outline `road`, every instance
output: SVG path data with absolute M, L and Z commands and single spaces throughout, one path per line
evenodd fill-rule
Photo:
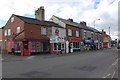
M 3 78 L 117 78 L 118 72 L 117 73 L 118 64 L 117 66 L 118 56 L 118 50 L 115 48 L 111 48 L 113 49 L 108 49 L 92 51 L 80 52 L 73 53 L 69 54 L 57 55 L 42 55 L 24 56 L 24 57 L 13 55 L 3 55 L 3 61 L 2 59 L 3 64 L 2 71 L 3 69 L 2 74 Z

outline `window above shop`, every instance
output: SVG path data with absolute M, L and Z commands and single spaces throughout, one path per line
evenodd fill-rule
M 41 27 L 41 33 L 42 35 L 46 35 L 47 34 L 46 29 L 45 27 Z
M 87 33 L 85 31 L 83 35 L 84 35 L 84 39 L 85 38 L 87 37 Z
M 94 36 L 92 31 L 91 34 L 91 38 L 95 37 Z
M 68 29 L 68 36 L 72 36 L 72 30 L 70 29 Z
M 19 33 L 20 33 L 20 27 L 17 27 L 17 28 L 16 32 Z
M 11 22 L 14 22 L 14 17 L 12 17 L 11 20 Z
M 76 37 L 79 37 L 79 31 L 76 31 Z
M 4 36 L 7 36 L 7 30 L 4 31 Z
M 11 34 L 11 29 L 8 29 L 8 36 L 12 35 Z

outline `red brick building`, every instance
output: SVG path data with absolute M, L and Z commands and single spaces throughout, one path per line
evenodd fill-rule
M 4 27 L 3 31 L 4 31 L 3 37 L 4 36 L 3 42 L 4 46 L 4 50 L 7 50 L 8 53 L 15 52 L 15 53 L 19 53 L 23 56 L 24 55 L 31 55 L 31 53 L 42 52 L 50 52 L 50 34 L 52 34 L 52 29 L 53 25 L 55 27 L 60 27 L 60 26 L 52 22 L 46 21 L 43 20 L 45 19 L 40 19 L 45 17 L 40 17 L 38 16 L 42 16 L 44 15 L 40 15 L 36 12 L 39 12 L 40 9 L 40 12 L 45 10 L 43 9 L 45 8 L 41 7 L 36 11 L 35 17 L 36 16 L 35 20 L 34 18 L 30 18 L 22 16 L 16 15 L 13 14 L 8 21 Z
M 4 29 L 0 28 L 0 52 L 1 54 L 2 46 L 2 36 L 3 30 Z
M 110 36 L 106 34 L 107 33 L 103 30 L 102 29 L 103 41 L 103 48 L 109 48 L 110 47 L 109 45 L 110 41 L 109 43 L 110 39 L 109 41 L 110 37 Z
M 61 26 L 66 29 L 66 50 L 67 54 L 68 52 L 79 51 L 80 51 L 80 41 L 81 33 L 80 24 L 79 24 L 75 22 L 73 22 L 73 19 L 70 19 L 66 20 L 53 15 L 50 20 L 51 21 Z

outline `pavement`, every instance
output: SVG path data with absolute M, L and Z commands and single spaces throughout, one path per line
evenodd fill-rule
M 2 64 L 2 77 L 5 78 L 118 78 L 118 64 L 117 64 L 119 59 L 118 58 L 118 52 L 117 48 L 112 48 L 110 49 L 98 50 L 94 51 L 78 52 L 66 54 L 56 55 L 39 55 L 25 56 L 9 55 L 7 54 L 3 55 Z

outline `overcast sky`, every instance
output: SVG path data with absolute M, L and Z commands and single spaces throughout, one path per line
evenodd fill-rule
M 35 18 L 34 14 L 35 10 L 41 6 L 44 6 L 45 10 L 45 19 L 48 20 L 49 20 L 52 15 L 54 15 L 65 19 L 72 18 L 75 22 L 86 21 L 88 26 L 94 27 L 94 19 L 95 21 L 95 28 L 99 30 L 100 30 L 104 29 L 109 35 L 109 27 L 111 28 L 110 30 L 112 39 L 114 39 L 118 38 L 118 1 L 120 0 L 2 0 L 0 3 L 0 27 L 4 26 L 12 14 L 14 14 L 24 16 Z M 96 20 L 99 19 L 101 20 Z

